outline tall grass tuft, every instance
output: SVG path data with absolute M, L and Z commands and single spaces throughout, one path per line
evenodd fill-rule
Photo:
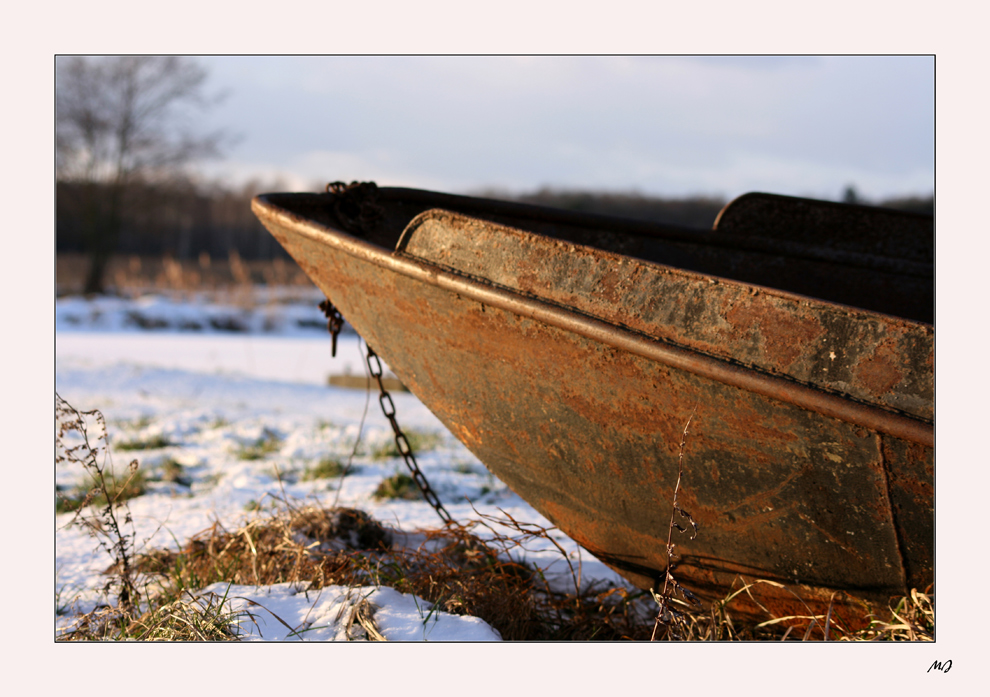
M 114 445 L 116 449 L 125 451 L 138 450 L 161 449 L 174 445 L 165 435 L 157 434 L 144 439 L 137 439 L 126 441 L 122 441 Z
M 239 459 L 246 460 L 257 460 L 262 459 L 279 450 L 282 444 L 282 438 L 275 432 L 265 428 L 260 437 L 249 443 L 243 444 L 236 449 L 235 454 Z
M 682 525 L 682 521 L 690 525 L 692 531 L 691 540 L 697 536 L 699 527 L 690 514 L 679 505 L 678 498 L 683 472 L 683 456 L 690 425 L 696 411 L 692 411 L 683 429 L 678 456 L 678 476 L 675 484 L 666 547 L 667 566 L 664 572 L 663 583 L 659 592 L 651 591 L 659 609 L 656 616 L 651 640 L 656 640 L 658 630 L 663 629 L 661 636 L 678 639 L 683 637 L 686 615 L 681 608 L 700 605 L 700 601 L 693 593 L 678 582 L 673 573 L 673 569 L 676 559 L 674 552 L 673 532 L 686 533 L 687 529 Z M 679 593 L 684 600 L 680 601 L 675 597 Z
M 423 498 L 423 494 L 412 477 L 404 473 L 398 473 L 381 481 L 372 496 L 377 499 L 391 499 L 418 500 Z
M 128 465 L 126 477 L 120 479 L 114 475 L 109 450 L 109 440 L 105 418 L 98 410 L 79 412 L 56 393 L 56 465 L 63 463 L 82 466 L 93 483 L 92 488 L 74 506 L 75 514 L 69 524 L 81 525 L 93 536 L 112 559 L 116 573 L 111 575 L 104 589 L 107 594 L 116 593 L 118 604 L 125 613 L 133 611 L 137 598 L 136 574 L 132 562 L 135 532 L 125 533 L 124 526 L 131 524 L 131 516 L 125 501 L 134 493 L 135 482 L 141 482 L 137 460 L 132 460 Z M 67 505 L 69 500 L 57 492 L 55 497 Z
M 245 614 L 230 612 L 225 597 L 191 593 L 188 588 L 171 584 L 153 584 L 148 581 L 161 567 L 161 553 L 137 554 L 133 527 L 126 500 L 144 492 L 145 479 L 136 459 L 129 462 L 126 477 L 118 477 L 113 470 L 107 427 L 103 414 L 97 410 L 81 412 L 56 394 L 56 464 L 78 465 L 83 468 L 92 486 L 75 500 L 56 491 L 56 512 L 75 512 L 68 525 L 79 525 L 96 539 L 113 562 L 106 572 L 108 580 L 102 590 L 108 602 L 89 612 L 72 616 L 70 622 L 59 631 L 56 638 L 62 641 L 131 639 L 135 640 L 210 641 L 235 639 Z M 61 599 L 64 589 L 56 591 L 56 615 L 69 616 L 70 604 Z M 152 594 L 151 585 L 158 586 Z
M 342 477 L 354 471 L 353 469 L 349 470 L 346 465 L 340 459 L 331 457 L 324 457 L 314 465 L 308 468 L 302 473 L 302 481 L 309 481 Z

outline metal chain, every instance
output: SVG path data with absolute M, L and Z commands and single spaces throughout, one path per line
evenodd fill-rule
M 384 208 L 379 204 L 379 191 L 375 182 L 360 182 L 354 181 L 349 184 L 339 181 L 327 183 L 326 192 L 331 198 L 332 209 L 338 221 L 346 232 L 363 237 L 374 231 L 385 216 Z
M 331 351 L 331 357 L 335 357 L 337 345 L 337 338 L 343 326 L 344 321 L 342 316 L 328 298 L 319 304 L 319 309 L 323 311 L 328 320 L 328 330 L 331 335 L 332 340 Z
M 445 524 L 452 522 L 452 519 L 443 506 L 420 470 L 411 447 L 407 438 L 399 426 L 395 417 L 395 407 L 390 395 L 383 385 L 382 365 L 377 355 L 367 343 L 367 364 L 372 377 L 377 380 L 380 392 L 379 401 L 385 416 L 389 421 L 394 433 L 396 446 L 415 482 L 420 489 L 425 499 L 436 511 Z
M 379 358 L 370 345 L 366 343 L 367 351 L 366 362 L 370 373 L 377 381 L 380 393 L 379 400 L 383 413 L 388 420 L 393 430 L 396 446 L 412 476 L 427 502 L 434 508 L 445 524 L 452 522 L 452 518 L 445 509 L 418 466 L 410 443 L 398 424 L 393 400 L 383 384 L 383 369 Z M 337 337 L 343 325 L 343 317 L 327 297 L 319 306 L 328 319 L 328 329 L 332 338 L 332 357 L 336 354 Z

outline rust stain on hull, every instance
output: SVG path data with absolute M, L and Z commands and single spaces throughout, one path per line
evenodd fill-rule
M 255 201 L 255 211 L 280 242 L 412 391 L 502 480 L 578 542 L 640 587 L 653 586 L 666 566 L 665 546 L 681 433 L 688 415 L 697 410 L 685 456 L 682 503 L 703 527 L 697 539 L 678 541 L 678 578 L 718 595 L 744 574 L 801 587 L 806 602 L 829 601 L 832 589 L 847 592 L 850 603 L 883 600 L 933 581 L 933 465 L 931 356 L 934 331 L 930 326 L 647 263 L 445 211 L 427 212 L 409 221 L 396 252 L 314 223 L 275 196 Z M 768 603 L 791 608 L 793 595 L 767 585 L 760 590 Z

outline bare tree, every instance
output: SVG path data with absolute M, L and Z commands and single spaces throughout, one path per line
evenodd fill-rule
M 122 212 L 129 184 L 139 179 L 150 181 L 169 177 L 195 158 L 218 155 L 223 134 L 196 135 L 188 129 L 185 118 L 189 107 L 207 107 L 210 103 L 202 89 L 207 73 L 191 59 L 172 56 L 76 57 L 56 58 L 56 173 L 58 180 L 75 183 L 81 195 L 78 208 L 90 265 L 84 292 L 101 292 L 106 265 L 116 248 L 122 225 Z

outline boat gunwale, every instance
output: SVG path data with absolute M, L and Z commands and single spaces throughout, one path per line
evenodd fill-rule
M 491 214 L 530 218 L 541 222 L 558 223 L 591 229 L 599 229 L 620 221 L 624 229 L 636 235 L 696 246 L 709 246 L 792 259 L 834 264 L 911 277 L 930 277 L 934 270 L 933 263 L 846 250 L 831 249 L 769 237 L 724 232 L 717 228 L 718 222 L 734 203 L 749 196 L 762 195 L 759 191 L 744 194 L 725 204 L 711 229 L 705 229 L 670 223 L 660 223 L 586 211 L 574 211 L 521 202 L 504 201 L 400 187 L 379 188 L 381 193 L 397 200 L 431 204 L 431 208 L 442 208 L 445 201 L 463 213 L 464 208 L 474 208 Z M 875 207 L 833 203 L 793 197 L 788 197 L 796 200 L 869 210 Z M 911 218 L 926 217 L 924 215 L 890 209 L 882 209 L 885 213 Z
M 413 218 L 400 236 L 396 250 L 390 250 L 291 211 L 270 200 L 270 194 L 261 194 L 252 200 L 252 210 L 260 218 L 268 218 L 298 234 L 359 259 L 499 309 L 535 320 L 682 371 L 806 409 L 822 415 L 929 447 L 934 447 L 934 424 L 923 419 L 899 413 L 799 382 L 786 376 L 776 375 L 664 341 L 621 325 L 614 324 L 548 300 L 526 294 L 402 252 L 401 241 L 415 222 L 431 211 L 426 211 Z M 753 284 L 743 284 L 763 292 L 851 309 L 858 312 L 883 314 Z M 889 315 L 883 316 L 924 326 L 930 325 Z M 666 267 L 690 274 L 676 267 Z M 741 282 L 719 278 L 729 283 Z M 446 212 L 469 217 L 455 211 Z

